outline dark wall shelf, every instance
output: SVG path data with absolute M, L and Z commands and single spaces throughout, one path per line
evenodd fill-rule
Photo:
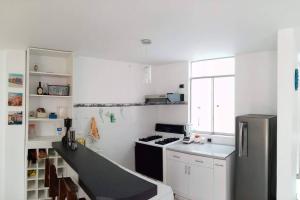
M 82 103 L 74 104 L 75 109 L 76 108 L 81 107 L 123 107 L 140 106 L 145 106 L 162 105 L 187 105 L 187 102 L 180 102 L 178 103 L 152 103 L 148 104 L 144 103 Z

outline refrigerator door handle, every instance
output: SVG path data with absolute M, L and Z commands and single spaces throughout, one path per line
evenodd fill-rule
M 247 157 L 247 148 L 248 150 L 247 143 L 248 143 L 247 138 L 248 138 L 247 123 L 245 122 L 239 122 L 239 144 L 238 155 L 239 157 L 243 157 L 243 155 L 246 155 Z
M 247 158 L 248 154 L 248 125 L 245 121 L 244 125 L 243 136 L 243 156 L 246 156 Z

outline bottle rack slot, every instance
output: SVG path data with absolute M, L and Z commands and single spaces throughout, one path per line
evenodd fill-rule
M 56 153 L 54 149 L 50 148 L 37 148 L 35 149 L 28 149 L 27 152 L 28 152 L 27 159 L 27 170 L 26 168 L 27 176 L 27 199 L 33 200 L 42 199 L 52 199 L 48 196 L 49 194 L 49 188 L 45 186 L 45 168 L 46 158 L 49 158 L 50 163 L 52 163 L 56 166 L 58 178 L 59 177 L 65 176 L 66 170 L 65 165 L 65 161 Z

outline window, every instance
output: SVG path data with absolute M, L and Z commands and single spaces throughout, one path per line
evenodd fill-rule
M 235 58 L 224 58 L 222 59 L 218 59 L 192 62 L 191 66 L 190 89 L 191 93 L 190 104 L 190 122 L 196 131 L 224 134 L 233 134 L 235 129 L 234 103 L 234 84 L 235 80 L 234 76 L 235 66 Z

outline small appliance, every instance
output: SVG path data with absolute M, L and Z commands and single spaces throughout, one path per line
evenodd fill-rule
M 145 98 L 145 103 L 148 104 L 162 104 L 175 103 L 179 103 L 184 101 L 184 94 L 174 93 L 166 93 L 168 94 L 154 95 L 146 95 Z

